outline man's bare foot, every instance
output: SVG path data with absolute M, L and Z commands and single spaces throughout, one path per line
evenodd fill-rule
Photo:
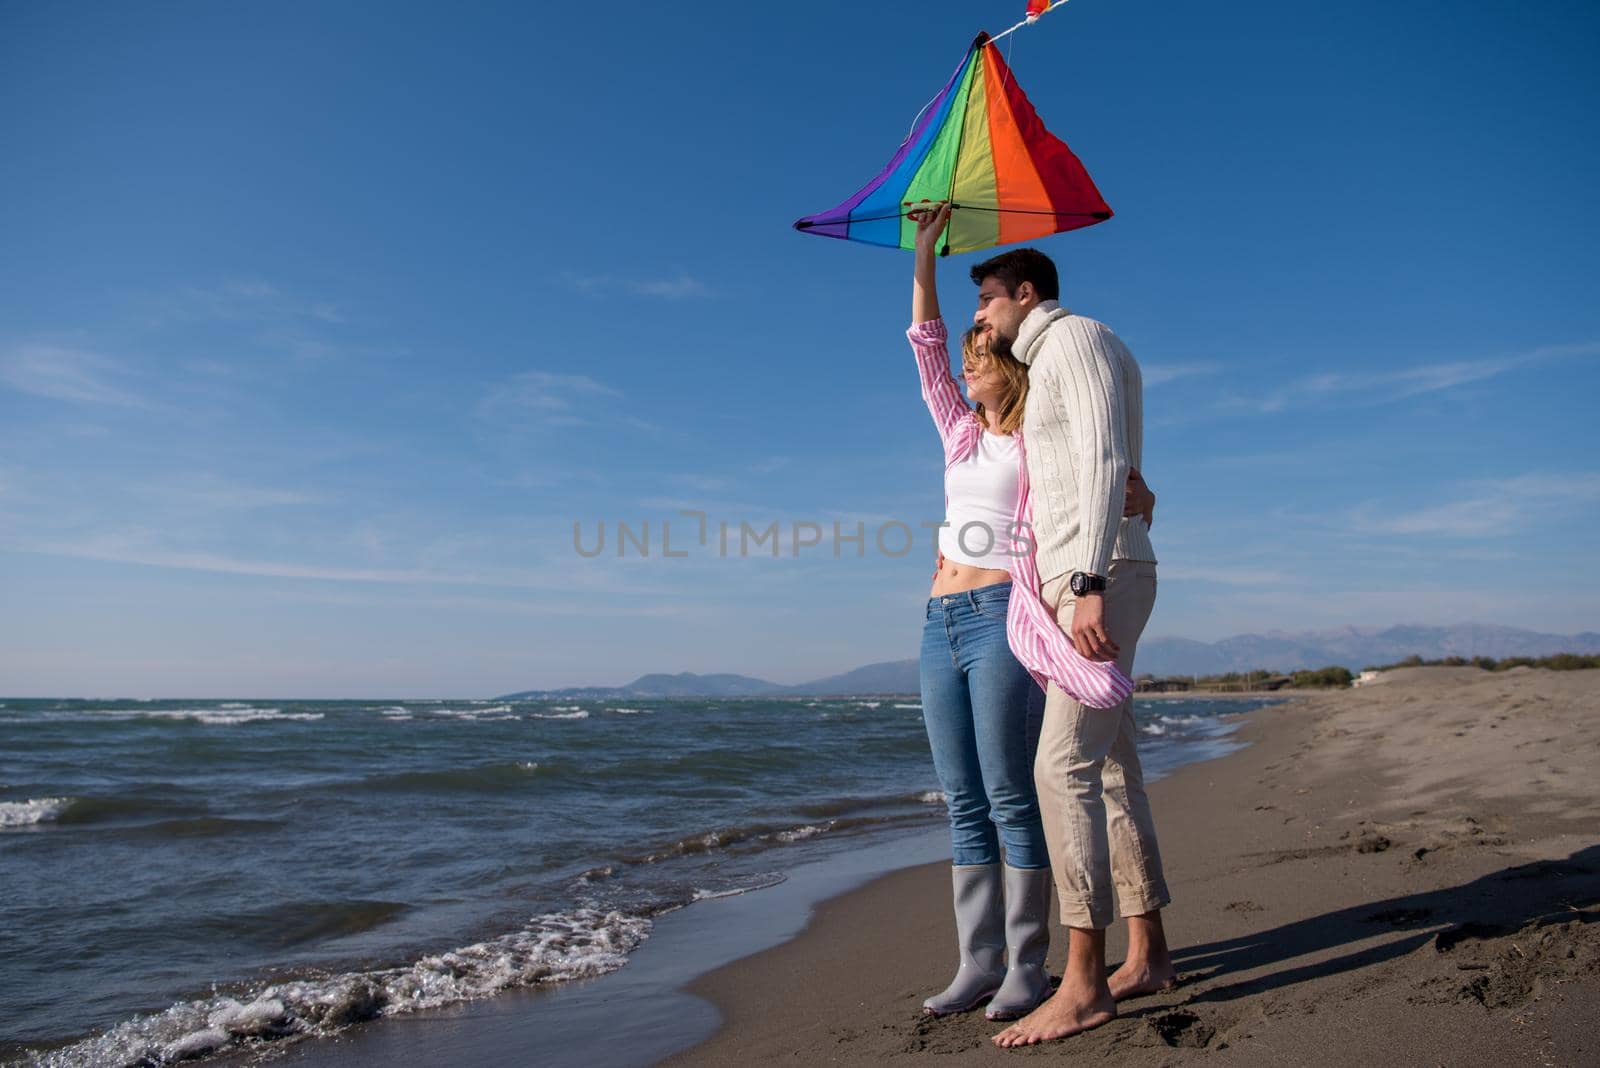
M 1148 961 L 1125 961 L 1107 980 L 1113 998 L 1118 1001 L 1171 989 L 1178 984 L 1176 972 L 1169 958 L 1159 963 Z
M 1096 991 L 1070 986 L 1064 981 L 1053 995 L 1031 1013 L 992 1038 L 996 1046 L 1007 1047 L 1023 1046 L 1068 1037 L 1106 1024 L 1117 1017 L 1116 1001 L 1102 988 Z

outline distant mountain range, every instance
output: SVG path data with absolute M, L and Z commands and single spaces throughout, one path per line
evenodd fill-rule
M 1139 675 L 1207 675 L 1249 670 L 1288 671 L 1337 665 L 1356 670 L 1372 665 L 1393 663 L 1415 654 L 1429 660 L 1452 656 L 1502 658 L 1516 656 L 1542 657 L 1559 653 L 1600 654 L 1600 632 L 1555 635 L 1495 625 L 1463 624 L 1451 626 L 1400 625 L 1382 629 L 1349 627 L 1292 634 L 1239 635 L 1210 643 L 1181 638 L 1149 638 L 1139 646 L 1136 670 Z M 574 687 L 555 690 L 533 690 L 504 695 L 497 700 L 541 698 L 591 698 L 817 696 L 856 694 L 916 694 L 919 690 L 918 661 L 910 659 L 866 665 L 845 673 L 790 686 L 737 674 L 647 674 L 623 686 Z

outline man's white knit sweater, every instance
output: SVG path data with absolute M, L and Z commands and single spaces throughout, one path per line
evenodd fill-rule
M 1023 428 L 1040 582 L 1078 571 L 1105 576 L 1113 559 L 1156 562 L 1143 517 L 1122 517 L 1128 469 L 1142 462 L 1142 379 L 1139 367 L 1124 343 L 1104 324 L 1070 313 L 1055 301 L 1045 301 L 1031 311 L 1022 324 L 1012 351 L 1030 370 Z

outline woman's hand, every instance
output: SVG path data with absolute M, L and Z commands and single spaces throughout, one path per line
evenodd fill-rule
M 929 203 L 925 206 L 914 209 L 907 214 L 916 222 L 913 303 L 913 323 L 927 322 L 940 318 L 936 284 L 937 243 L 949 220 L 951 208 L 948 202 Z
M 1137 515 L 1144 517 L 1147 527 L 1153 525 L 1153 512 L 1157 498 L 1145 482 L 1137 468 L 1130 468 L 1129 475 L 1126 487 L 1123 517 L 1129 517 Z
M 918 258 L 931 257 L 937 254 L 937 242 L 949 221 L 952 209 L 948 201 L 929 202 L 910 211 L 908 215 L 916 223 L 915 248 Z

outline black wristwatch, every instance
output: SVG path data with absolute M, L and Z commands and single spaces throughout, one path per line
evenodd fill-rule
M 1104 577 L 1083 572 L 1074 572 L 1070 578 L 1070 591 L 1077 598 L 1093 592 L 1104 592 L 1107 584 Z

